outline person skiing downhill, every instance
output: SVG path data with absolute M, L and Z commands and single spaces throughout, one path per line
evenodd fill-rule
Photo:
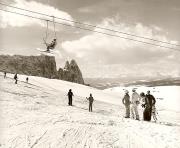
M 89 112 L 92 112 L 92 106 L 94 99 L 92 96 L 92 94 L 90 94 L 90 97 L 85 99 L 89 100 Z
M 130 118 L 130 103 L 131 105 L 130 100 L 129 92 L 127 89 L 125 92 L 124 98 L 123 96 L 122 102 L 125 106 L 126 111 L 125 118 Z
M 141 99 L 139 94 L 137 93 L 135 89 L 132 89 L 133 94 L 132 92 L 131 104 L 132 104 L 131 108 L 132 118 L 138 120 L 139 120 L 138 106 L 140 102 L 140 98 Z
M 72 90 L 70 88 L 69 91 L 67 95 L 68 97 L 69 102 L 68 103 L 69 106 L 72 106 L 72 97 L 74 96 Z

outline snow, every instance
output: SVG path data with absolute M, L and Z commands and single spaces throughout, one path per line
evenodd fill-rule
M 124 114 L 124 106 L 122 106 L 121 101 L 123 93 L 123 87 L 109 89 L 104 91 L 82 85 L 59 80 L 29 76 L 29 83 L 24 82 L 27 76 L 19 75 L 19 80 L 17 85 L 14 84 L 13 75 L 8 74 L 9 78 L 4 79 L 1 72 L 0 74 L 0 115 L 1 119 L 0 124 L 0 147 L 5 148 L 9 147 L 18 148 L 72 148 L 142 148 L 150 148 L 154 147 L 161 148 L 178 148 L 180 144 L 179 110 L 172 107 L 178 104 L 178 99 L 173 97 L 177 102 L 170 104 L 166 110 L 160 110 L 159 113 L 163 121 L 158 123 L 150 122 L 138 121 L 123 118 Z M 162 103 L 167 104 L 168 100 L 165 99 L 172 96 L 170 95 L 164 95 L 170 93 L 164 91 L 170 90 L 166 87 L 158 87 L 157 90 L 166 94 L 160 93 L 159 97 L 165 98 L 162 100 L 158 99 L 158 103 L 162 102 Z M 89 96 L 91 92 L 95 100 L 92 113 L 88 113 L 88 101 L 84 98 Z M 67 105 L 67 97 L 66 95 L 69 89 L 72 89 L 74 95 L 72 108 Z M 179 88 L 174 86 L 175 87 L 170 87 L 173 94 L 179 95 Z M 141 92 L 141 87 L 137 89 Z M 148 88 L 142 88 L 143 91 Z M 130 90 L 132 88 L 125 88 Z M 173 122 L 172 120 L 168 118 L 173 118 Z

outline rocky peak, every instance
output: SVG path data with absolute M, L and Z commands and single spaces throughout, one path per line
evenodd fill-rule
M 64 68 L 64 70 L 69 70 L 70 68 L 70 66 L 69 61 L 66 61 Z
M 38 76 L 50 78 L 57 78 L 59 79 L 77 83 L 82 84 L 84 84 L 84 80 L 83 79 L 82 74 L 75 60 L 71 60 L 71 62 L 67 61 L 65 64 L 64 69 L 60 68 L 59 69 L 57 72 L 56 67 L 56 62 L 54 57 L 50 56 L 40 55 L 42 56 L 23 56 L 17 55 L 13 56 L 5 55 L 0 55 L 0 71 L 5 71 L 11 73 L 25 74 L 28 75 Z
M 61 79 L 68 81 L 77 83 L 84 84 L 84 82 L 82 74 L 75 60 L 71 60 L 71 62 L 67 61 L 65 65 L 64 69 L 61 69 L 61 67 L 58 71 L 58 75 L 60 78 Z

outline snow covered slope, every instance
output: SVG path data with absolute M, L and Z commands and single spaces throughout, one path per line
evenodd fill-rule
M 11 147 L 24 148 L 71 148 L 109 148 L 113 147 L 120 148 L 150 148 L 154 147 L 161 148 L 178 148 L 180 144 L 180 128 L 178 124 L 157 124 L 150 122 L 136 121 L 129 119 L 123 119 L 124 109 L 121 103 L 121 99 L 118 92 L 117 94 L 107 91 L 108 92 L 77 84 L 63 81 L 36 77 L 29 77 L 29 84 L 24 82 L 19 81 L 17 85 L 14 84 L 14 80 L 9 78 L 4 79 L 1 73 L 0 78 L 0 119 L 1 117 L 0 126 L 0 147 L 5 148 Z M 95 99 L 92 113 L 88 113 L 88 103 L 85 98 L 90 93 L 92 93 Z M 72 107 L 67 106 L 67 91 L 71 88 L 75 95 L 73 101 L 74 106 Z M 19 80 L 25 80 L 26 76 L 19 76 Z

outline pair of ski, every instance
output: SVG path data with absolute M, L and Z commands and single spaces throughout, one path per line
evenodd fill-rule
M 41 52 L 41 53 L 46 55 L 50 56 L 54 55 L 54 51 L 53 50 L 49 50 L 49 51 L 38 48 L 35 49 Z

